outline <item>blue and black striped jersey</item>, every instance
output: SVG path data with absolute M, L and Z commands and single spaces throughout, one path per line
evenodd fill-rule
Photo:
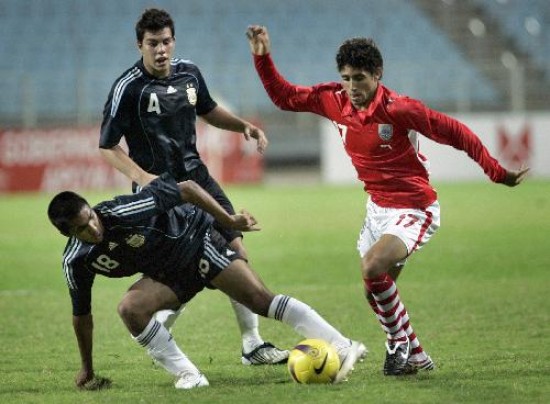
M 204 79 L 198 67 L 189 60 L 171 59 L 171 74 L 166 78 L 158 79 L 147 73 L 141 60 L 121 75 L 113 85 L 104 108 L 99 147 L 104 148 L 113 148 L 124 137 L 128 145 L 130 157 L 144 170 L 153 174 L 169 173 L 179 180 L 187 179 L 186 173 L 203 164 L 198 153 L 196 145 L 196 123 L 197 115 L 203 115 L 213 110 L 218 105 L 211 97 Z
M 152 276 L 173 271 L 184 270 L 201 245 L 206 231 L 214 220 L 210 215 L 191 204 L 182 204 L 180 192 L 174 179 L 166 175 L 162 175 L 136 194 L 119 196 L 112 200 L 103 202 L 93 207 L 104 227 L 104 238 L 100 244 L 89 244 L 72 237 L 68 241 L 63 256 L 63 270 L 70 292 L 73 304 L 73 315 L 89 314 L 91 306 L 91 289 L 95 275 L 99 274 L 109 277 L 125 277 L 140 273 Z

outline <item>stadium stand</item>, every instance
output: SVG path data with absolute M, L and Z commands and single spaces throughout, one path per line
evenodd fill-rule
M 345 5 L 332 0 L 281 1 L 233 0 L 2 0 L 0 3 L 0 32 L 4 40 L 0 42 L 0 72 L 5 78 L 0 85 L 0 118 L 3 126 L 28 126 L 67 123 L 72 124 L 98 123 L 112 81 L 140 57 L 135 45 L 134 24 L 142 10 L 153 5 L 167 9 L 176 18 L 177 56 L 193 60 L 202 70 L 214 96 L 236 111 L 249 116 L 261 115 L 262 119 L 274 122 L 270 135 L 276 140 L 291 130 L 303 132 L 304 150 L 317 154 L 317 140 L 308 125 L 308 118 L 284 115 L 286 122 L 281 123 L 281 112 L 275 112 L 254 72 L 244 34 L 247 24 L 262 23 L 270 28 L 276 62 L 289 80 L 303 84 L 339 79 L 333 59 L 338 46 L 348 36 L 373 36 L 385 56 L 384 83 L 398 91 L 421 99 L 434 108 L 450 111 L 470 111 L 472 108 L 487 107 L 498 110 L 510 107 L 505 101 L 507 90 L 493 80 L 486 66 L 475 62 L 441 23 L 422 7 L 423 2 L 432 8 L 439 2 L 430 0 L 346 0 Z M 545 0 L 506 1 L 506 0 L 441 1 L 469 12 L 473 6 L 490 15 L 502 29 L 517 38 L 517 42 L 529 54 L 541 69 L 546 69 L 546 86 L 550 75 L 550 13 Z M 534 17 L 541 25 L 536 42 L 533 39 L 536 23 L 529 19 Z M 281 147 L 280 154 L 291 153 L 301 146 Z M 526 31 L 526 21 L 530 21 L 535 27 Z
M 522 47 L 530 54 L 542 69 L 544 69 L 548 77 L 550 77 L 550 30 L 548 26 L 550 19 L 550 3 L 546 0 L 532 0 L 522 1 L 502 0 L 498 1 L 478 0 L 473 1 L 490 15 L 499 22 L 505 32 L 509 33 L 518 43 Z

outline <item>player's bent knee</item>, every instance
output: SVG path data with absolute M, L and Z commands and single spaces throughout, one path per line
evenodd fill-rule
M 378 277 L 383 274 L 388 272 L 391 267 L 391 265 L 373 254 L 372 255 L 366 254 L 368 255 L 363 258 L 361 267 L 363 279 L 373 279 Z
M 149 312 L 152 310 L 147 310 L 146 306 L 140 301 L 127 296 L 118 304 L 117 310 L 119 315 L 122 319 L 131 319 L 152 313 Z

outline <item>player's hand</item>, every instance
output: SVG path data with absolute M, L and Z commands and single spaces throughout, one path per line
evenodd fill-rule
M 110 388 L 112 384 L 112 382 L 109 378 L 98 376 L 96 376 L 91 380 L 87 382 L 80 387 L 80 389 L 90 391 L 94 391 L 106 389 Z
M 110 388 L 113 382 L 108 378 L 97 376 L 92 371 L 88 371 L 82 368 L 76 376 L 75 383 L 78 388 L 82 390 L 87 390 L 91 391 L 105 389 Z
M 530 169 L 531 168 L 523 166 L 518 170 L 517 171 L 511 170 L 507 170 L 506 176 L 503 183 L 509 187 L 513 187 L 520 184 L 523 181 Z
M 252 138 L 256 139 L 257 143 L 257 151 L 262 154 L 264 153 L 267 147 L 268 143 L 267 137 L 263 131 L 259 128 L 249 123 L 245 128 L 244 132 L 244 138 L 248 141 Z
M 241 210 L 238 214 L 231 215 L 231 220 L 232 222 L 231 227 L 236 230 L 243 231 L 257 231 L 261 230 L 257 225 L 257 221 L 249 212 L 245 210 Z
M 252 53 L 256 55 L 265 55 L 271 52 L 271 46 L 269 37 L 267 29 L 265 26 L 255 25 L 250 25 L 246 31 L 246 35 L 249 41 L 250 48 Z

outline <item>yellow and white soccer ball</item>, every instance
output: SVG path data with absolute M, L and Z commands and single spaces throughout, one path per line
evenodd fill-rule
M 294 381 L 304 384 L 317 383 L 332 383 L 336 376 L 340 367 L 340 359 L 334 347 L 326 341 L 319 339 L 307 339 L 302 341 L 291 350 L 287 364 L 288 370 Z

